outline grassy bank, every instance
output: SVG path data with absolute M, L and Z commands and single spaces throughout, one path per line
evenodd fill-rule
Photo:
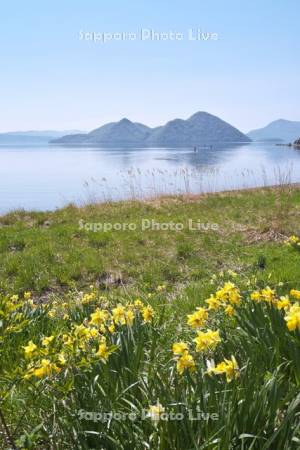
M 180 198 L 163 198 L 140 202 L 127 202 L 87 206 L 81 209 L 72 206 L 50 213 L 15 212 L 0 218 L 0 345 L 1 366 L 0 373 L 0 448 L 37 449 L 130 449 L 189 450 L 212 449 L 286 450 L 299 448 L 300 326 L 300 309 L 297 305 L 300 295 L 300 253 L 298 243 L 284 244 L 288 236 L 299 235 L 300 190 L 297 186 Z M 122 230 L 99 230 L 104 223 L 107 228 L 121 226 Z
M 103 290 L 121 287 L 128 290 L 153 289 L 158 285 L 165 284 L 172 289 L 196 283 L 206 289 L 212 274 L 218 271 L 229 269 L 249 275 L 255 275 L 264 281 L 298 283 L 298 261 L 296 256 L 288 256 L 290 264 L 286 264 L 287 252 L 280 244 L 284 237 L 299 231 L 300 197 L 300 188 L 254 190 L 185 198 L 165 198 L 142 202 L 128 202 L 94 205 L 78 208 L 71 206 L 54 212 L 42 213 L 17 211 L 0 218 L 0 253 L 1 263 L 0 272 L 1 288 L 4 292 L 21 293 L 29 290 L 46 299 L 52 293 L 61 293 L 75 286 L 81 289 L 94 283 Z M 137 226 L 134 231 L 88 231 L 93 226 L 118 223 Z M 148 229 L 142 230 L 142 220 L 163 224 L 183 224 L 183 230 L 166 230 Z M 200 223 L 200 230 L 190 230 L 188 224 L 190 219 L 193 228 Z

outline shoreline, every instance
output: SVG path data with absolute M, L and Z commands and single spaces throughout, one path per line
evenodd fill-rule
M 140 205 L 155 203 L 162 201 L 164 202 L 171 201 L 178 199 L 185 201 L 188 203 L 202 199 L 206 199 L 212 197 L 233 196 L 241 194 L 246 194 L 249 192 L 256 192 L 277 191 L 290 189 L 295 190 L 300 189 L 300 182 L 296 182 L 294 183 L 290 183 L 274 185 L 232 189 L 213 192 L 194 193 L 174 194 L 164 194 L 142 198 L 108 200 L 89 202 L 81 205 L 70 202 L 61 207 L 58 207 L 54 209 L 44 210 L 33 210 L 21 208 L 13 209 L 5 213 L 0 213 L 0 220 L 8 216 L 16 214 L 54 214 L 69 208 L 74 208 L 78 210 L 84 209 L 88 207 L 100 207 L 123 205 L 142 204 Z

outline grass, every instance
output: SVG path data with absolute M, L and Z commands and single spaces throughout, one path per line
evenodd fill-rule
M 94 282 L 103 289 L 121 286 L 129 290 L 152 289 L 159 284 L 180 288 L 184 285 L 196 282 L 205 288 L 212 273 L 226 268 L 256 275 L 264 281 L 271 275 L 271 280 L 298 283 L 299 269 L 297 259 L 291 257 L 287 269 L 280 242 L 283 237 L 299 231 L 300 190 L 279 188 L 219 194 L 186 198 L 165 198 L 142 202 L 127 202 L 87 206 L 81 209 L 71 206 L 49 213 L 17 211 L 0 218 L 0 253 L 1 263 L 0 272 L 1 288 L 3 292 L 21 293 L 30 290 L 41 296 L 62 292 L 74 286 L 83 288 Z M 82 224 L 95 223 L 128 223 L 136 225 L 136 230 L 99 232 L 87 231 L 79 225 L 80 219 Z M 142 220 L 152 220 L 159 223 L 184 223 L 183 231 L 169 231 L 141 230 Z M 188 219 L 196 223 L 217 225 L 217 229 L 194 231 L 188 229 Z
M 277 308 L 280 296 L 289 294 L 290 289 L 300 289 L 300 252 L 283 244 L 287 236 L 300 234 L 300 188 L 289 186 L 200 196 L 160 198 L 141 202 L 126 202 L 78 207 L 72 206 L 53 212 L 16 211 L 0 218 L 0 448 L 34 449 L 38 450 L 89 449 L 227 450 L 232 449 L 267 450 L 293 450 L 300 447 L 299 404 L 300 371 L 299 358 L 300 331 L 288 329 L 286 318 L 289 310 Z M 195 350 L 196 331 L 186 324 L 186 314 L 192 314 L 197 307 L 207 306 L 205 300 L 218 290 L 223 302 L 217 311 L 211 310 L 201 330 L 220 330 L 221 343 L 200 353 Z M 206 375 L 207 359 L 213 359 L 217 365 L 234 355 L 239 366 L 230 381 L 223 374 Z M 186 342 L 196 370 L 177 373 L 176 366 L 180 356 L 171 354 L 172 343 Z M 184 414 L 181 420 L 162 420 L 140 419 L 141 413 L 157 406 L 175 414 Z M 130 223 L 136 225 L 132 231 L 88 231 L 89 224 Z M 103 422 L 87 416 L 86 412 L 96 413 L 100 411 L 136 415 L 138 420 L 119 419 Z M 183 230 L 140 230 L 143 218 L 158 223 L 183 223 Z M 262 296 L 259 302 L 251 301 L 251 292 L 267 287 L 275 289 L 269 300 Z M 240 305 L 233 302 L 234 316 L 228 316 L 224 310 L 231 302 L 228 291 L 241 295 Z M 200 411 L 217 415 L 217 420 L 190 420 L 189 412 L 195 416 Z M 93 323 L 92 318 L 98 307 L 107 314 L 104 322 Z M 190 230 L 187 225 L 189 219 L 206 225 L 200 230 Z M 38 347 L 26 357 L 24 349 L 31 340 Z M 115 308 L 120 303 L 125 309 L 117 320 Z M 229 280 L 237 286 L 226 291 L 222 288 Z M 145 315 L 147 305 L 153 307 L 153 318 Z M 44 336 L 54 336 L 50 344 L 43 344 Z M 29 290 L 33 301 L 23 300 Z M 99 353 L 104 342 L 108 353 Z M 144 305 L 132 305 L 138 297 Z M 134 318 L 130 324 L 127 319 L 132 312 Z M 111 323 L 115 323 L 115 330 L 109 331 Z M 43 370 L 43 360 L 50 366 Z M 45 369 L 42 377 L 36 374 Z

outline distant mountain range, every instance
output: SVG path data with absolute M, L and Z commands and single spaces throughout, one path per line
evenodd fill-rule
M 34 130 L 30 131 L 18 131 L 12 132 L 0 133 L 0 144 L 16 144 L 47 143 L 51 140 L 59 138 L 67 134 L 70 135 L 80 132 L 77 130 L 72 130 L 66 131 L 68 130 L 61 131 L 51 130 L 47 130 L 37 131 Z
M 234 127 L 217 117 L 205 112 L 197 112 L 187 120 L 177 119 L 173 120 L 162 126 L 151 128 L 140 123 L 132 122 L 125 118 L 120 121 L 106 124 L 86 134 L 78 134 L 68 135 L 52 140 L 51 143 L 56 144 L 73 144 L 84 145 L 89 144 L 112 145 L 129 145 L 170 146 L 183 146 L 188 145 L 194 146 L 211 143 L 250 142 L 251 139 Z
M 300 122 L 281 119 L 272 122 L 263 128 L 250 131 L 247 136 L 254 141 L 258 141 L 281 142 L 287 143 L 294 142 L 300 135 Z

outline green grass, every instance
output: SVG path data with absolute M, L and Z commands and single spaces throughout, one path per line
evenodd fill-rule
M 195 283 L 207 290 L 212 273 L 230 269 L 249 275 L 254 274 L 263 281 L 290 283 L 294 286 L 299 286 L 299 264 L 296 255 L 290 255 L 281 245 L 282 239 L 290 234 L 300 232 L 300 188 L 277 188 L 185 198 L 165 198 L 142 202 L 126 202 L 110 204 L 91 205 L 81 208 L 70 206 L 54 212 L 33 212 L 17 211 L 0 218 L 0 288 L 2 292 L 21 293 L 30 289 L 37 296 L 46 297 L 51 293 L 60 293 L 74 287 L 81 289 L 93 283 L 105 290 L 125 289 L 131 292 L 147 289 L 151 290 L 160 284 L 166 284 L 171 289 L 182 289 L 186 286 Z M 132 223 L 136 225 L 136 231 L 120 231 L 96 232 L 80 229 L 79 220 L 85 223 Z M 168 231 L 140 230 L 143 218 L 160 223 L 184 223 L 183 231 Z M 217 224 L 218 229 L 196 231 L 188 230 L 188 219 L 194 222 Z

